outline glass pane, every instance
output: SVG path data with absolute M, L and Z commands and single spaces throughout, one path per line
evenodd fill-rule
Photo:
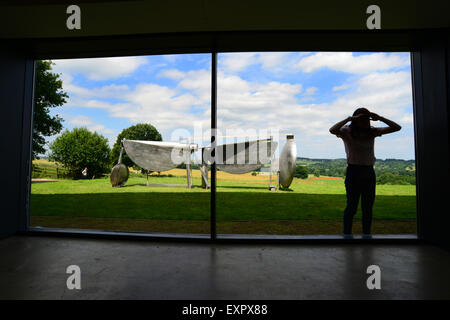
M 218 144 L 231 145 L 238 142 L 271 138 L 278 143 L 273 159 L 242 170 L 240 174 L 233 172 L 231 164 L 222 166 L 222 171 L 217 171 L 217 234 L 254 234 L 287 235 L 342 234 L 344 211 L 347 205 L 345 181 L 348 160 L 343 141 L 352 142 L 350 164 L 372 164 L 371 142 L 375 141 L 376 161 L 372 169 L 363 169 L 352 175 L 351 194 L 365 193 L 363 197 L 352 196 L 360 201 L 353 222 L 353 234 L 362 233 L 362 202 L 366 218 L 370 215 L 370 197 L 376 189 L 371 230 L 372 234 L 416 234 L 416 199 L 411 70 L 409 53 L 359 52 L 251 52 L 247 53 L 221 53 L 218 57 Z M 402 126 L 400 131 L 389 133 L 374 128 L 388 127 L 388 123 L 374 115 L 363 131 L 352 130 L 368 136 L 352 136 L 350 141 L 329 132 L 333 125 L 350 116 L 361 106 Z M 352 215 L 355 202 L 349 201 L 348 215 Z M 375 138 L 371 135 L 379 132 L 384 134 Z
M 34 125 L 44 139 L 40 145 L 36 144 L 34 150 L 38 159 L 33 160 L 31 196 L 30 225 L 46 227 L 151 232 L 200 234 L 209 235 L 210 197 L 209 189 L 202 188 L 202 181 L 198 163 L 194 161 L 199 155 L 203 141 L 194 139 L 194 128 L 198 126 L 208 127 L 210 123 L 210 72 L 211 58 L 209 54 L 185 54 L 85 59 L 54 60 L 52 65 L 38 61 L 36 96 L 37 110 L 34 117 Z M 57 92 L 66 92 L 65 102 L 53 99 L 50 73 L 58 74 L 63 86 Z M 45 132 L 42 124 L 49 119 L 62 124 L 60 129 L 56 123 L 50 132 Z M 42 115 L 46 116 L 45 107 L 49 110 L 48 117 L 44 119 Z

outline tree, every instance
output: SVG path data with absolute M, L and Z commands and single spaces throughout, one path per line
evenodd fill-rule
M 83 169 L 87 167 L 88 177 L 98 177 L 110 170 L 110 149 L 107 139 L 101 135 L 95 132 L 91 132 L 85 128 L 74 128 L 72 131 L 66 130 L 50 145 L 51 154 L 49 159 L 63 164 L 65 168 L 69 171 L 72 178 L 76 179 L 81 177 Z
M 303 179 L 307 179 L 308 177 L 308 168 L 305 166 L 300 165 L 296 166 L 296 171 L 295 169 L 294 177 Z
M 114 165 L 117 163 L 120 153 L 121 147 L 121 143 L 122 139 L 135 140 L 160 141 L 162 141 L 162 136 L 155 127 L 150 124 L 137 124 L 121 131 L 116 140 L 111 152 L 111 164 Z M 128 156 L 124 152 L 122 158 L 122 163 L 129 167 L 136 166 Z
M 414 176 L 402 175 L 394 173 L 389 172 L 385 172 L 376 178 L 376 184 L 400 185 L 415 184 L 415 178 Z
M 32 151 L 32 158 L 35 159 L 39 157 L 36 155 L 45 153 L 45 137 L 57 134 L 62 130 L 62 123 L 63 119 L 58 115 L 52 116 L 50 114 L 50 108 L 61 106 L 66 102 L 65 98 L 69 98 L 66 92 L 61 91 L 62 87 L 62 80 L 59 79 L 59 75 L 51 72 L 53 63 L 50 61 L 42 61 L 38 60 L 36 64 L 36 85 L 34 95 L 33 128 Z

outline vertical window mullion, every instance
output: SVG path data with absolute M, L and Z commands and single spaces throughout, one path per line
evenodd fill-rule
M 213 51 L 211 54 L 211 106 L 211 141 L 212 153 L 211 153 L 213 161 L 211 165 L 211 202 L 210 204 L 211 208 L 210 217 L 211 225 L 210 229 L 211 235 L 211 240 L 216 240 L 216 174 L 215 151 L 216 141 L 217 119 L 217 52 Z

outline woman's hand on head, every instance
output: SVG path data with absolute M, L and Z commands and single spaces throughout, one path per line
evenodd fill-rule
M 370 115 L 370 120 L 374 121 L 378 121 L 380 120 L 380 116 L 378 114 L 374 113 L 371 112 Z
M 354 116 L 351 116 L 351 120 L 355 120 L 360 118 L 369 117 L 369 115 L 364 113 L 361 113 Z

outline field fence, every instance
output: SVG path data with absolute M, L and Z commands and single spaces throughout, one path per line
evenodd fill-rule
M 66 179 L 70 178 L 69 171 L 62 167 L 54 166 L 45 166 L 36 164 L 32 164 L 32 178 L 45 178 L 62 179 Z

